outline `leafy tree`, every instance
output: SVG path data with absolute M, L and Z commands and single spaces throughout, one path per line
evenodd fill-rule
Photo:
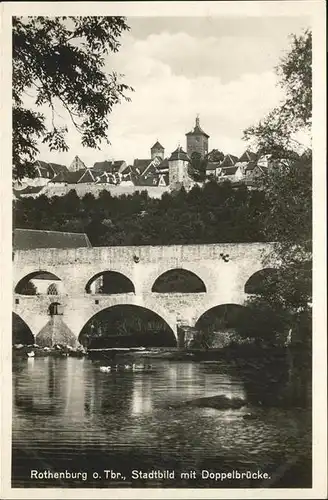
M 195 151 L 191 155 L 189 166 L 188 170 L 191 177 L 196 181 L 202 181 L 205 179 L 206 173 L 207 160 L 204 158 L 202 158 L 201 154 Z
M 259 124 L 245 131 L 245 137 L 254 141 L 257 145 L 260 154 L 269 154 L 273 160 L 266 177 L 262 180 L 268 208 L 261 216 L 261 224 L 269 240 L 274 241 L 273 248 L 267 260 L 280 267 L 280 280 L 274 290 L 264 292 L 262 298 L 254 297 L 249 302 L 263 306 L 263 300 L 274 310 L 289 313 L 289 326 L 297 325 L 294 331 L 298 331 L 299 317 L 310 314 L 311 306 L 312 234 L 312 155 L 309 149 L 301 155 L 294 137 L 295 131 L 311 131 L 312 105 L 311 32 L 307 31 L 298 37 L 293 36 L 291 50 L 282 60 L 277 70 L 280 80 L 280 84 L 285 89 L 286 97 L 281 106 L 276 108 Z
M 207 157 L 208 161 L 221 163 L 223 161 L 224 157 L 225 156 L 223 152 L 216 149 L 213 149 L 212 151 L 208 153 Z
M 285 92 L 285 97 L 281 105 L 275 108 L 262 120 L 256 125 L 250 127 L 244 131 L 244 138 L 253 142 L 259 154 L 268 154 L 273 158 L 294 160 L 301 145 L 295 138 L 295 133 L 299 131 L 310 131 L 312 122 L 312 33 L 307 29 L 299 38 L 295 35 L 291 36 L 291 49 L 281 60 L 276 69 L 279 80 L 279 84 Z
M 69 149 L 66 140 L 67 126 L 62 127 L 56 120 L 56 111 L 59 105 L 65 109 L 72 122 L 81 135 L 82 146 L 97 148 L 102 140 L 107 140 L 108 116 L 114 105 L 124 99 L 129 100 L 124 93 L 132 89 L 123 83 L 115 72 L 107 73 L 105 66 L 105 56 L 118 51 L 120 46 L 119 39 L 122 33 L 129 29 L 124 17 L 38 17 L 13 17 L 13 175 L 16 180 L 28 175 L 33 176 L 34 172 L 33 166 L 38 150 L 37 143 L 41 140 L 52 150 L 65 151 Z M 46 104 L 50 109 L 52 114 L 50 126 L 46 125 L 46 117 L 33 109 Z M 28 108 L 23 99 L 26 94 L 33 98 L 33 106 Z
M 217 183 L 213 181 L 201 187 L 197 186 L 187 193 L 184 188 L 179 191 L 164 194 L 161 199 L 151 199 L 143 193 L 126 196 L 114 197 L 104 191 L 98 199 L 89 193 L 80 199 L 73 190 L 64 196 L 49 199 L 44 196 L 33 199 L 29 198 L 16 200 L 14 204 L 14 215 L 15 227 L 86 232 L 92 244 L 98 246 L 144 244 L 215 243 L 233 241 L 265 241 L 265 235 L 261 232 L 260 219 L 267 208 L 263 192 L 249 191 L 245 188 L 232 188 L 231 182 Z

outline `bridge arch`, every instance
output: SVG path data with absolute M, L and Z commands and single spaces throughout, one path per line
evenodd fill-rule
M 251 294 L 258 295 L 268 290 L 272 290 L 276 287 L 279 280 L 279 270 L 276 268 L 267 267 L 269 268 L 263 268 L 257 271 L 250 276 L 246 282 L 244 288 L 244 292 L 247 294 Z
M 139 305 L 134 303 L 128 304 L 116 304 L 100 309 L 87 320 L 80 331 L 78 337 L 79 342 L 83 345 L 87 345 L 90 338 L 94 335 L 102 337 L 103 340 L 120 337 L 124 340 L 129 340 L 128 337 L 136 336 L 139 332 L 144 333 L 145 329 L 142 322 L 149 321 L 148 326 L 158 335 L 164 334 L 170 336 L 167 340 L 170 345 L 176 345 L 176 325 L 173 325 L 169 319 L 165 318 L 165 314 L 161 314 L 149 307 Z M 124 332 L 119 335 L 115 335 L 117 331 Z M 138 337 L 145 338 L 148 336 L 144 334 Z M 157 340 L 154 345 L 162 345 Z M 108 333 L 113 331 L 114 335 L 106 335 Z M 105 318 L 105 322 L 101 321 Z M 158 334 L 157 330 L 161 331 Z
M 159 276 L 158 276 L 152 286 L 151 291 L 157 293 L 206 293 L 206 288 L 205 284 L 201 278 L 195 273 L 191 271 L 184 268 L 174 268 L 166 271 Z
M 202 313 L 198 318 L 195 324 L 195 327 L 203 330 L 216 330 L 235 329 L 239 327 L 244 320 L 247 313 L 247 308 L 241 304 L 231 303 L 214 305 Z
M 38 271 L 33 271 L 23 276 L 18 282 L 15 287 L 14 292 L 20 295 L 37 295 L 41 294 L 50 295 L 57 295 L 63 293 L 64 287 L 61 279 L 55 274 L 46 270 L 36 270 Z
M 34 344 L 34 335 L 31 329 L 24 319 L 19 315 L 13 311 L 12 316 L 12 344 Z
M 106 294 L 106 295 L 126 293 L 135 293 L 135 287 L 132 281 L 127 276 L 120 272 L 111 270 L 109 271 L 102 271 L 97 273 L 90 278 L 87 283 L 85 287 L 85 292 L 88 294 Z

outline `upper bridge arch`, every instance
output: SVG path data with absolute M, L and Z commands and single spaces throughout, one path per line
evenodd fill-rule
M 128 293 L 135 293 L 135 288 L 134 284 L 131 279 L 121 272 L 116 271 L 112 270 L 105 270 L 97 273 L 92 276 L 87 282 L 85 286 L 85 292 L 88 294 L 107 294 L 105 295 Z
M 247 294 L 252 294 L 257 295 L 262 293 L 266 291 L 273 290 L 277 286 L 279 279 L 279 270 L 276 268 L 270 267 L 266 267 L 260 269 L 252 274 L 247 280 L 244 287 L 244 292 Z
M 56 294 L 64 293 L 64 286 L 62 281 L 60 277 L 56 274 L 48 270 L 35 270 L 30 272 L 29 272 L 20 278 L 17 282 L 14 289 L 14 293 L 21 295 L 53 294 L 54 290 L 56 290 Z
M 205 293 L 207 290 L 204 281 L 195 273 L 185 268 L 177 267 L 168 270 L 162 273 L 157 277 L 152 286 L 151 291 L 157 293 Z

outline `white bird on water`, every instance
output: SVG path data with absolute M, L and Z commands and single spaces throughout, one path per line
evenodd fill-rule
M 112 370 L 110 366 L 100 366 L 100 371 L 106 373 L 111 372 L 111 370 Z

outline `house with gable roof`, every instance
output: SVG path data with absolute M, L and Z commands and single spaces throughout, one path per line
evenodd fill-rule
M 76 171 L 83 170 L 87 168 L 83 161 L 77 156 L 75 156 L 69 168 L 69 171 Z
M 227 180 L 234 182 L 237 180 L 236 177 L 237 167 L 235 166 L 232 166 L 228 167 L 220 168 L 218 179 L 221 182 L 223 182 Z
M 35 178 L 23 178 L 16 186 L 18 189 L 18 185 L 28 187 L 42 187 L 48 184 L 48 182 L 60 173 L 68 172 L 67 166 L 54 163 L 47 162 L 40 160 L 36 160 L 34 164 L 35 172 Z
M 219 175 L 221 171 L 221 166 L 220 162 L 215 162 L 209 161 L 206 166 L 206 176 L 212 178 L 216 179 Z
M 258 165 L 258 155 L 253 152 L 246 150 L 241 156 L 238 160 L 235 165 L 237 169 L 235 176 L 237 181 L 251 180 L 262 175 L 264 173 Z
M 99 162 L 95 162 L 93 166 L 93 169 L 98 172 L 103 172 L 114 174 L 123 174 L 123 173 L 127 166 L 127 164 L 125 160 L 104 160 L 106 161 Z
M 163 161 L 165 151 L 164 147 L 160 144 L 158 140 L 157 140 L 153 146 L 151 148 L 151 159 L 153 159 L 156 157 L 158 157 L 162 159 Z
M 133 172 L 132 177 L 134 184 L 140 186 L 157 186 L 159 179 L 159 174 L 158 167 L 162 162 L 160 156 L 155 156 L 152 160 L 144 159 L 138 159 L 134 160 L 134 163 L 132 168 Z
M 57 175 L 50 181 L 49 180 L 49 185 L 61 185 L 59 186 L 71 184 L 90 183 L 95 183 L 95 178 L 91 168 L 87 168 L 83 170 L 73 171 L 69 171 L 65 173 L 62 172 Z

